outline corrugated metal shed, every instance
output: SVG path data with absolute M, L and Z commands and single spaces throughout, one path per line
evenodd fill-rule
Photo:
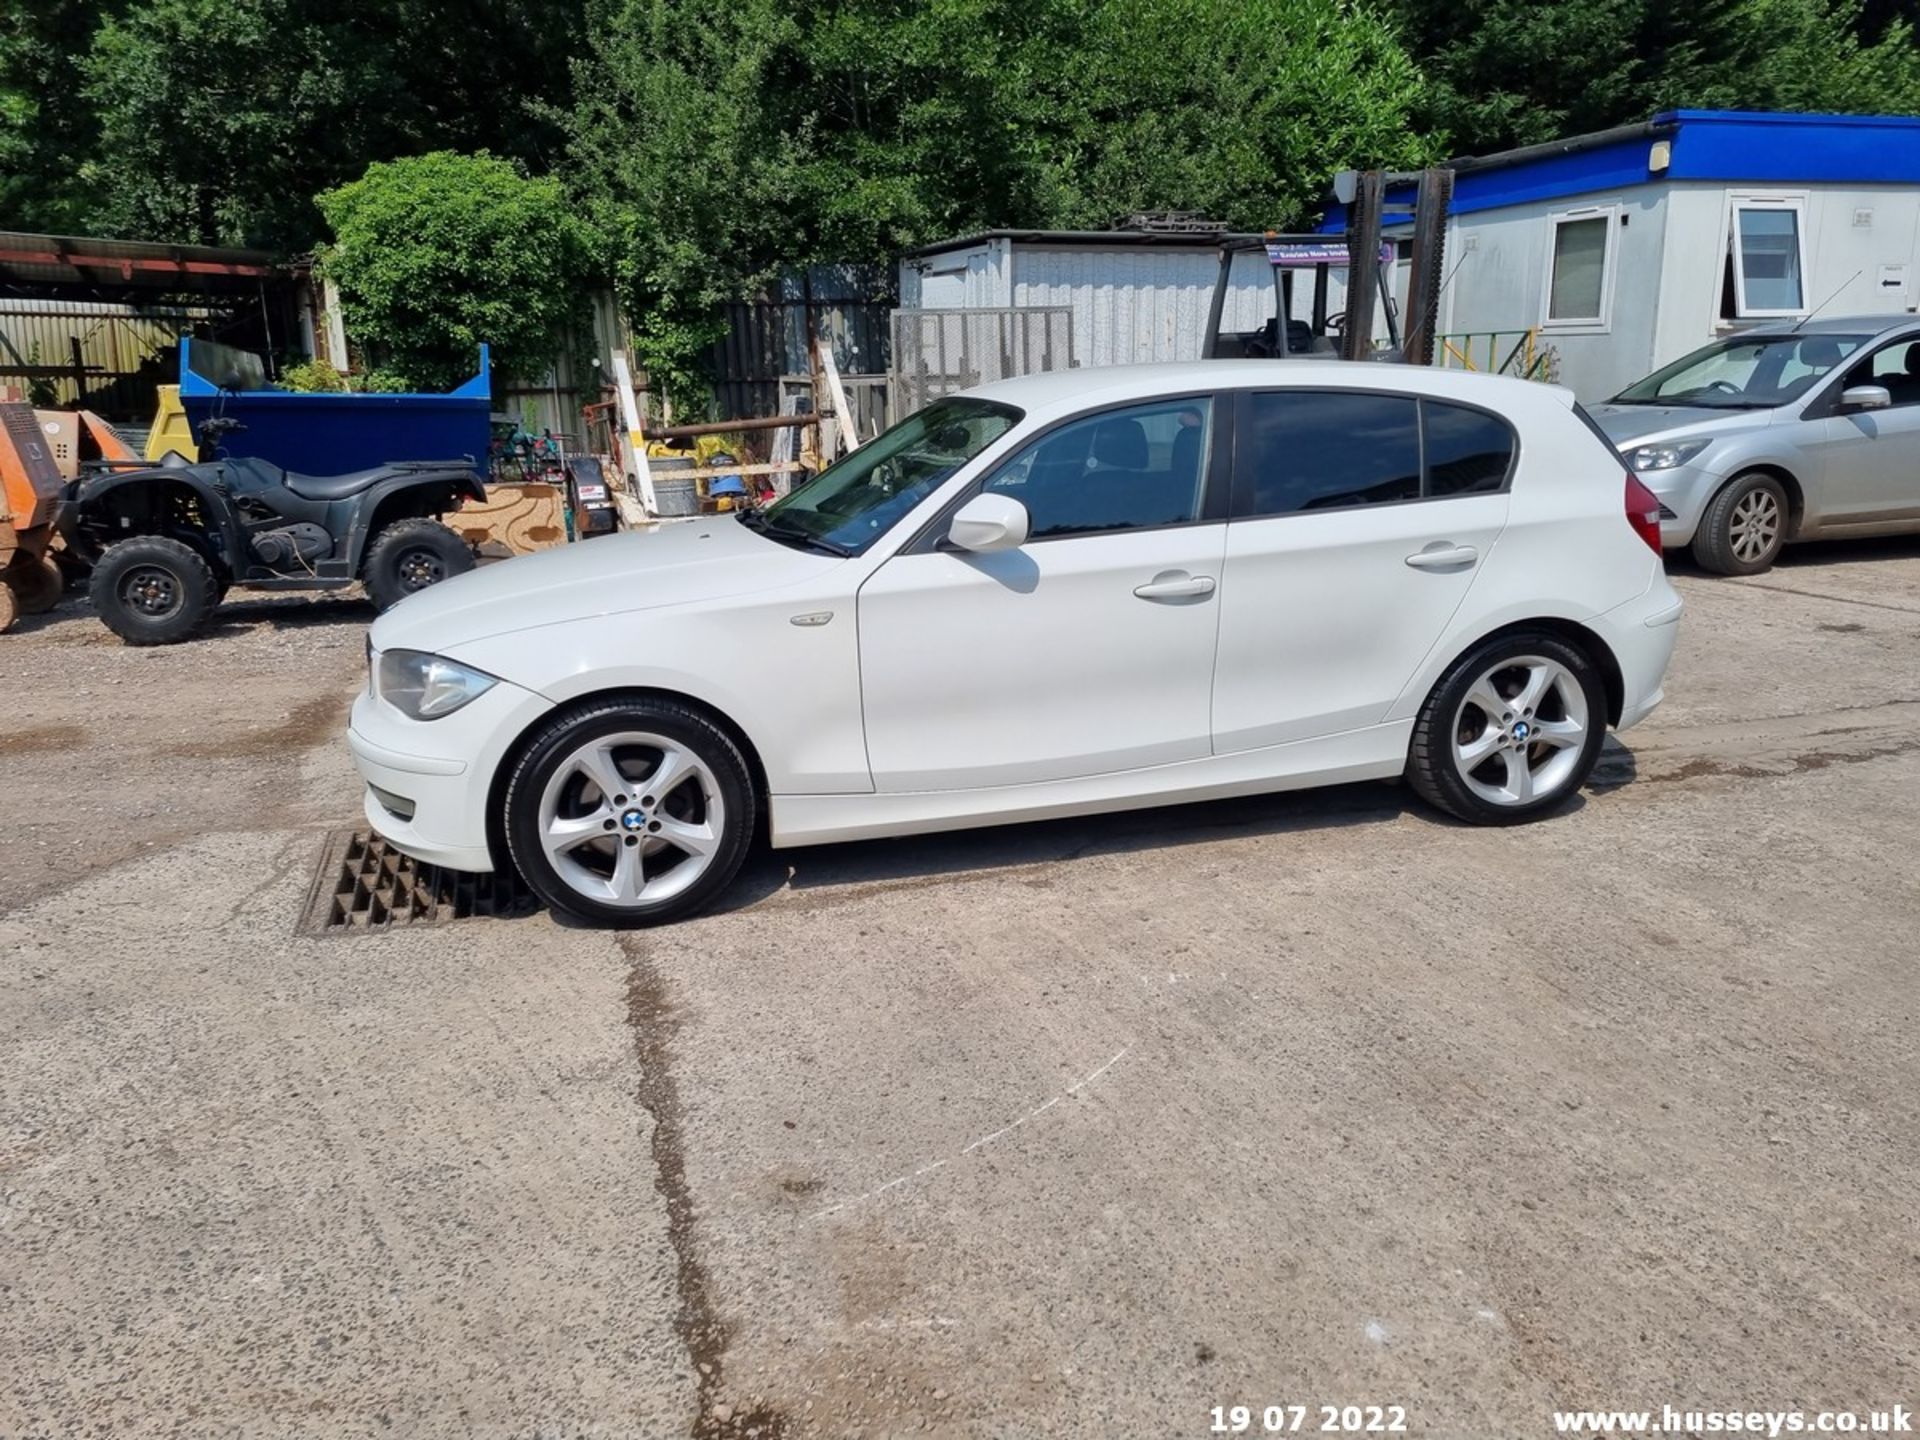
M 284 263 L 270 253 L 250 250 L 0 231 L 0 293 L 22 296 L 108 299 L 149 298 L 155 295 L 206 294 L 257 294 L 262 283 L 303 278 L 309 266 Z
M 903 308 L 1064 307 L 1072 311 L 1075 361 L 1083 367 L 1199 359 L 1219 263 L 1218 238 L 1144 232 L 997 231 L 967 236 L 909 253 L 900 263 L 900 294 Z M 1237 255 L 1222 325 L 1227 332 L 1255 330 L 1275 313 L 1273 273 L 1261 252 Z

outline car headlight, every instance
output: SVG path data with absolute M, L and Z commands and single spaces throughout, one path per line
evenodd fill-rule
M 498 678 L 432 653 L 392 648 L 378 655 L 377 695 L 414 720 L 426 721 L 441 718 L 458 710 L 494 686 Z
M 1707 438 L 1693 440 L 1640 446 L 1626 453 L 1633 471 L 1642 472 L 1672 469 L 1686 463 L 1711 443 Z

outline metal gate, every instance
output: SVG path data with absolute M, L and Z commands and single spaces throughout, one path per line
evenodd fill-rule
M 896 422 L 939 396 L 1014 376 L 1075 368 L 1071 307 L 1011 307 L 1007 308 L 897 309 L 891 316 L 892 366 L 889 372 L 889 411 Z

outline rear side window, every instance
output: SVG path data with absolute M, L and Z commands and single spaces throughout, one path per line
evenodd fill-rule
M 1421 400 L 1427 479 L 1425 494 L 1432 497 L 1497 492 L 1504 486 L 1514 453 L 1513 432 L 1504 421 L 1488 413 L 1430 400 Z
M 1245 395 L 1239 408 L 1243 417 L 1236 454 L 1235 517 L 1250 518 L 1480 493 L 1497 493 L 1505 487 L 1516 447 L 1511 426 L 1496 416 L 1464 406 L 1392 394 L 1292 390 Z

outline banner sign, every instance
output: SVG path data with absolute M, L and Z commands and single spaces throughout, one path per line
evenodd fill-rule
M 1311 268 L 1323 265 L 1344 267 L 1349 264 L 1348 248 L 1343 240 L 1329 240 L 1324 242 L 1268 242 L 1265 247 L 1270 264 L 1278 268 Z M 1391 265 L 1396 257 L 1392 242 L 1382 242 L 1379 261 L 1384 265 Z

